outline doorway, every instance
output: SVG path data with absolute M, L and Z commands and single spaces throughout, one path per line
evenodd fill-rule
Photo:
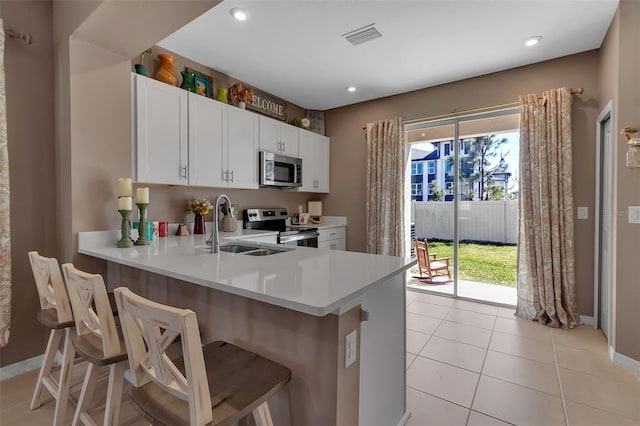
M 410 156 L 407 169 L 407 205 L 409 210 L 407 252 L 411 252 L 411 238 L 426 239 L 428 247 L 428 254 L 449 265 L 450 273 L 432 277 L 416 268 L 409 276 L 407 287 L 421 291 L 515 307 L 516 301 L 519 171 L 519 109 L 510 109 L 411 124 L 405 126 L 410 147 Z
M 596 237 L 594 267 L 595 284 L 594 289 L 594 311 L 595 325 L 610 339 L 611 319 L 613 271 L 612 265 L 613 251 L 612 243 L 614 214 L 613 203 L 613 163 L 614 149 L 611 131 L 613 119 L 612 114 L 612 102 L 610 101 L 597 118 L 596 141 L 597 146 L 596 159 L 596 197 L 595 218 L 596 228 L 595 233 Z

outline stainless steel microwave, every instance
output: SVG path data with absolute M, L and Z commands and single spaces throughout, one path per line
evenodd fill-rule
M 259 159 L 260 163 L 259 165 L 260 175 L 259 183 L 261 187 L 298 187 L 302 185 L 302 159 L 291 157 L 281 155 L 266 151 L 260 151 Z

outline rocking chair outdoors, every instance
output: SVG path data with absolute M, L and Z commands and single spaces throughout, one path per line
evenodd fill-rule
M 429 254 L 427 241 L 425 240 L 412 239 L 417 259 L 417 263 L 420 275 L 419 280 L 429 283 L 436 284 L 446 283 L 452 281 L 451 274 L 449 267 L 449 258 L 438 258 L 435 253 Z

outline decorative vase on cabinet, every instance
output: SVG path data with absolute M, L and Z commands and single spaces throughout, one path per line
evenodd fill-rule
M 204 215 L 196 212 L 195 216 L 194 229 L 194 234 L 205 234 L 205 224 Z
M 195 73 L 186 70 L 181 72 L 182 76 L 182 83 L 180 87 L 181 88 L 188 91 L 195 93 L 196 93 L 195 74 Z
M 218 88 L 217 90 L 217 94 L 216 99 L 221 102 L 226 103 L 227 103 L 228 91 L 226 88 Z
M 155 75 L 155 79 L 166 83 L 174 86 L 178 86 L 177 76 L 173 66 L 175 59 L 172 55 L 163 53 L 157 55 L 160 62 L 160 66 Z

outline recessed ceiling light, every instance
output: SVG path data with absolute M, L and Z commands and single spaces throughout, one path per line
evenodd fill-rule
M 542 36 L 534 36 L 525 40 L 524 45 L 525 43 L 525 46 L 529 47 L 533 46 L 537 44 L 542 40 Z
M 354 92 L 356 91 L 356 87 L 354 86 L 350 86 L 345 89 L 349 92 Z
M 231 16 L 233 16 L 236 20 L 240 21 L 244 21 L 248 18 L 248 14 L 246 10 L 242 8 L 232 8 L 230 11 Z

